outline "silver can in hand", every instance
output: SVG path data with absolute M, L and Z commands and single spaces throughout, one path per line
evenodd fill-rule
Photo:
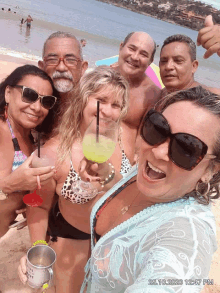
M 52 280 L 53 276 L 53 272 L 52 267 L 54 263 L 56 260 L 56 254 L 54 250 L 50 247 L 46 245 L 38 245 L 29 249 L 27 253 L 27 283 L 30 287 L 35 288 L 40 288 L 46 283 Z

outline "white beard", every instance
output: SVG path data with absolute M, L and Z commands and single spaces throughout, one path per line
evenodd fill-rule
M 66 93 L 72 90 L 74 86 L 74 85 L 73 81 L 66 79 L 60 79 L 56 80 L 57 79 L 53 80 L 54 86 L 57 91 L 61 93 Z

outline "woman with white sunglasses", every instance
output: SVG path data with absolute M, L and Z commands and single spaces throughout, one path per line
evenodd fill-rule
M 34 129 L 47 135 L 49 135 L 52 129 L 54 121 L 56 108 L 54 106 L 57 99 L 54 95 L 55 91 L 52 81 L 46 73 L 34 65 L 25 65 L 15 69 L 0 85 L 0 183 L 0 238 L 8 231 L 9 226 L 15 219 L 17 215 L 16 211 L 25 207 L 22 200 L 24 195 L 27 191 L 36 189 L 40 180 L 42 186 L 53 176 L 54 172 L 50 167 L 30 168 L 32 158 L 31 154 L 34 150 L 34 141 L 30 131 Z

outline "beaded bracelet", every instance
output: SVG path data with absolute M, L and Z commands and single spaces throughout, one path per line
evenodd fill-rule
M 43 240 L 37 240 L 37 241 L 33 243 L 32 247 L 40 243 L 47 245 L 49 244 L 45 241 Z
M 115 175 L 115 169 L 114 167 L 110 162 L 109 165 L 111 168 L 112 169 L 110 173 L 104 180 L 100 182 L 102 188 L 105 187 L 103 186 L 107 184 L 111 181 L 112 181 Z

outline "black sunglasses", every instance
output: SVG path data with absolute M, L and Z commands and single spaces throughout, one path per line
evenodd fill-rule
M 165 117 L 160 113 L 152 109 L 147 114 L 144 119 L 141 129 L 140 133 L 145 142 L 152 146 L 161 144 L 167 140 L 167 138 L 170 138 L 169 148 L 168 155 L 172 162 L 179 167 L 189 171 L 196 167 L 199 163 L 205 156 L 207 152 L 208 148 L 205 143 L 195 136 L 190 134 L 184 133 L 171 133 L 169 124 Z M 207 154 L 211 160 L 217 157 L 215 155 Z
M 51 95 L 45 96 L 43 96 L 39 94 L 34 90 L 28 87 L 21 85 L 15 85 L 11 87 L 13 87 L 22 89 L 22 97 L 21 97 L 23 102 L 33 104 L 31 103 L 35 103 L 39 98 L 41 103 L 41 104 L 44 108 L 48 110 L 52 108 L 55 104 L 57 99 L 56 97 Z

